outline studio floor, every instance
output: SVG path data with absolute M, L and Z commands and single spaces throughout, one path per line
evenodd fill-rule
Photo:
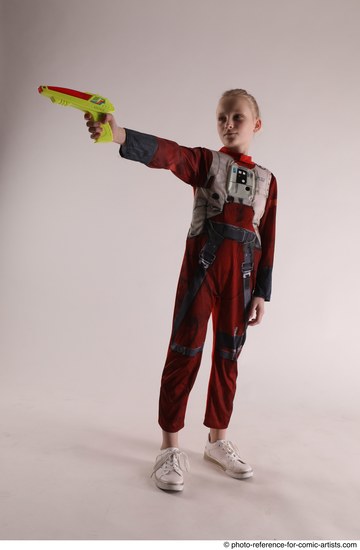
M 11 392 L 9 388 L 1 401 L 1 437 L 0 536 L 1 540 L 22 539 L 74 540 L 155 539 L 231 539 L 360 539 L 359 514 L 360 478 L 358 474 L 359 454 L 358 419 L 329 410 L 316 414 L 299 410 L 284 414 L 269 411 L 265 418 L 254 410 L 241 423 L 241 428 L 228 429 L 228 438 L 236 442 L 244 458 L 254 468 L 254 477 L 247 480 L 234 480 L 202 457 L 208 428 L 200 424 L 184 428 L 179 446 L 188 454 L 191 472 L 185 472 L 185 486 L 183 492 L 171 493 L 158 489 L 150 475 L 160 444 L 158 425 L 140 432 L 141 418 L 133 419 L 133 425 L 119 421 L 105 402 L 67 395 L 62 391 L 39 395 L 34 391 Z M 138 414 L 146 416 L 146 410 L 140 410 Z

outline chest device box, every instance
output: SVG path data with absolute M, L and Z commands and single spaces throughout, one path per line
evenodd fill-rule
M 253 199 L 255 192 L 255 175 L 254 171 L 243 166 L 238 166 L 240 165 L 236 164 L 230 165 L 226 183 L 226 189 L 228 194 L 239 199 Z

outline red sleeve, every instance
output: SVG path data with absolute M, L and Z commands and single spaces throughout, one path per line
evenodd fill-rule
M 125 128 L 126 134 L 126 139 L 125 144 L 121 145 L 119 152 L 122 157 L 140 162 L 152 168 L 161 168 L 170 170 L 176 176 L 183 181 L 195 187 L 200 187 L 205 186 L 208 180 L 208 175 L 213 158 L 212 152 L 206 148 L 198 147 L 192 148 L 180 145 L 174 141 L 139 132 Z
M 262 254 L 258 266 L 256 284 L 253 295 L 263 297 L 266 301 L 270 301 L 272 286 L 272 276 L 275 247 L 276 223 L 277 199 L 277 181 L 274 175 L 272 174 L 269 191 L 264 213 L 260 221 L 259 229 L 261 240 Z

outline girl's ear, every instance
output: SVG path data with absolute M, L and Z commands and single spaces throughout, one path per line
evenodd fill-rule
M 254 133 L 260 130 L 262 126 L 262 122 L 261 119 L 257 119 L 255 125 L 254 129 Z

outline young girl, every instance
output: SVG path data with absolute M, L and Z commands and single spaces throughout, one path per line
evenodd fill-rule
M 212 313 L 213 331 L 212 365 L 209 381 L 205 415 L 203 424 L 209 428 L 208 440 L 205 445 L 204 457 L 223 469 L 226 474 L 238 479 L 247 478 L 253 475 L 252 467 L 241 459 L 237 446 L 225 438 L 233 408 L 237 375 L 237 360 L 246 339 L 247 326 L 259 324 L 264 314 L 264 301 L 270 301 L 275 238 L 277 186 L 276 177 L 267 169 L 253 162 L 248 153 L 251 141 L 262 125 L 258 106 L 254 97 L 241 88 L 225 91 L 220 99 L 216 111 L 218 133 L 223 146 L 219 151 L 199 147 L 191 148 L 179 145 L 173 141 L 117 126 L 114 116 L 108 113 L 101 123 L 110 122 L 114 142 L 120 144 L 119 152 L 122 158 L 140 162 L 151 168 L 166 168 L 194 189 L 193 214 L 177 288 L 170 341 L 161 380 L 158 423 L 162 429 L 163 441 L 151 475 L 160 489 L 181 491 L 184 486 L 182 470 L 190 471 L 187 454 L 179 449 L 178 433 L 183 427 L 188 398 L 199 370 L 209 317 Z M 87 125 L 92 139 L 96 139 L 102 131 L 100 122 L 88 121 Z M 84 118 L 92 119 L 88 112 Z

